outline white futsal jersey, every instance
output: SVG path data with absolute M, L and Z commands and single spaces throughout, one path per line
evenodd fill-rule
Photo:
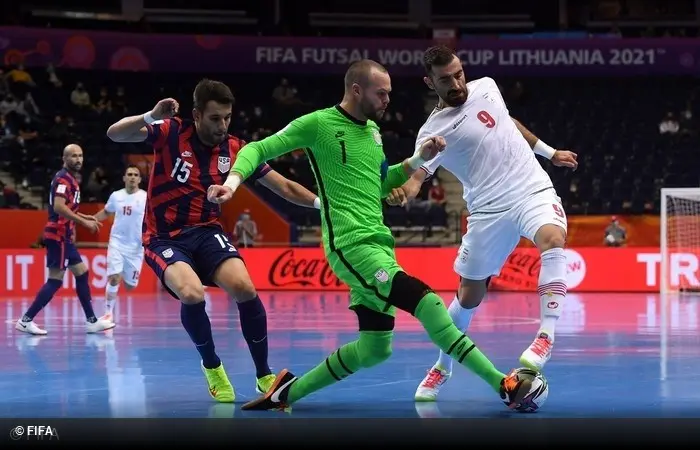
M 140 252 L 142 249 L 142 229 L 147 195 L 146 191 L 140 189 L 130 195 L 125 188 L 112 193 L 109 198 L 105 206 L 105 211 L 115 215 L 110 234 L 109 243 L 109 247 L 115 247 L 122 252 Z
M 437 135 L 445 137 L 447 146 L 437 157 L 421 166 L 431 176 L 440 165 L 456 176 L 464 187 L 463 196 L 470 214 L 506 211 L 530 195 L 553 187 L 551 180 L 536 158 L 535 154 L 514 123 L 494 79 L 486 77 L 468 82 L 468 97 L 464 105 L 434 110 L 420 130 L 416 142 L 416 151 L 427 138 Z

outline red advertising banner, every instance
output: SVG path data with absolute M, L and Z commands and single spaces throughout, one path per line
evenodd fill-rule
M 658 248 L 601 248 L 588 248 L 566 249 L 567 265 L 567 282 L 571 292 L 659 292 L 660 253 Z M 340 291 L 348 289 L 331 271 L 320 248 L 265 248 L 265 249 L 241 249 L 254 282 L 259 290 L 335 290 Z M 398 261 L 407 272 L 417 276 L 438 291 L 455 291 L 459 278 L 452 270 L 457 248 L 397 248 L 396 253 Z M 500 275 L 492 280 L 491 289 L 514 291 L 536 291 L 540 266 L 539 254 L 535 248 L 517 248 L 510 256 L 504 266 Z M 700 287 L 699 257 L 697 253 L 673 253 L 670 258 L 670 282 L 672 286 Z
M 45 251 L 41 249 L 18 249 L 14 250 L 2 249 L 0 253 L 0 296 L 35 295 L 44 283 L 48 275 L 45 262 Z M 94 293 L 104 293 L 107 281 L 106 249 L 79 249 L 80 253 L 89 270 L 89 283 Z M 153 293 L 157 288 L 158 284 L 152 271 L 144 265 L 140 274 L 139 286 L 130 292 L 136 293 Z M 64 278 L 63 286 L 56 295 L 75 295 L 75 279 L 68 270 Z
M 567 265 L 567 283 L 571 292 L 658 292 L 661 255 L 658 248 L 631 247 L 627 248 L 584 248 L 566 249 Z M 346 291 L 347 287 L 337 279 L 328 265 L 321 248 L 261 248 L 241 250 L 253 281 L 259 291 Z M 46 280 L 45 257 L 42 249 L 24 249 L 14 250 L 0 249 L 0 296 L 15 295 L 34 295 Z M 437 291 L 455 291 L 459 279 L 452 269 L 457 248 L 397 248 L 396 253 L 399 262 L 408 273 L 418 276 Z M 530 292 L 536 290 L 540 265 L 539 253 L 533 248 L 518 248 L 509 257 L 500 275 L 492 280 L 491 288 L 496 290 Z M 671 253 L 669 260 L 669 280 L 671 285 L 700 289 L 700 252 L 686 252 Z M 106 267 L 106 249 L 88 249 L 80 251 L 90 270 L 90 284 L 96 294 L 103 292 L 107 280 Z M 135 293 L 151 293 L 161 289 L 151 270 L 144 264 L 139 285 Z M 67 273 L 63 289 L 58 293 L 73 295 L 74 279 Z

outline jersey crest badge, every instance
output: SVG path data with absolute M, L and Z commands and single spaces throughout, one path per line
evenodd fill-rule
M 223 173 L 225 173 L 229 171 L 231 162 L 231 158 L 227 157 L 219 156 L 218 159 L 218 170 Z
M 380 133 L 378 130 L 374 130 L 372 131 L 373 137 L 377 145 L 382 145 L 382 138 Z
M 377 280 L 381 283 L 385 283 L 389 281 L 389 275 L 387 271 L 383 269 L 379 269 L 374 275 Z

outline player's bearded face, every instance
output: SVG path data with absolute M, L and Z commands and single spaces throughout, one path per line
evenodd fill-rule
M 369 119 L 375 121 L 381 119 L 385 112 L 390 101 L 389 94 L 391 91 L 391 84 L 389 76 L 383 73 L 375 72 L 368 86 L 363 89 L 360 104 L 362 113 Z
M 83 159 L 83 153 L 74 152 L 66 156 L 64 161 L 69 170 L 76 172 L 80 171 L 82 167 Z
M 232 105 L 225 105 L 210 101 L 202 112 L 195 110 L 194 115 L 198 133 L 201 140 L 205 143 L 213 146 L 219 144 L 225 140 L 227 136 L 232 114 Z
M 445 66 L 433 67 L 433 73 L 431 78 L 434 90 L 446 105 L 453 107 L 460 106 L 466 102 L 468 96 L 465 77 L 461 62 L 455 55 L 452 62 Z

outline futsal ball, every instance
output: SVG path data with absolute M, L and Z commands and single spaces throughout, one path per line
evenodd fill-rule
M 528 368 L 519 368 L 514 370 L 518 380 L 529 380 L 532 384 L 531 390 L 514 409 L 519 412 L 528 413 L 536 412 L 538 410 L 543 406 L 547 399 L 549 390 L 548 387 L 548 382 L 542 374 Z

